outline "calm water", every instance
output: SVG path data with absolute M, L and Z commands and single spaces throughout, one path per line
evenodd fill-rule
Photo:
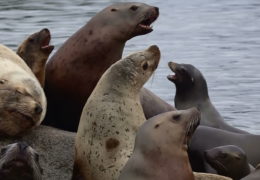
M 157 44 L 160 48 L 162 52 L 162 61 L 156 73 L 146 85 L 150 89 L 172 105 L 176 87 L 165 78 L 171 72 L 167 66 L 167 61 L 173 61 L 192 64 L 201 70 L 208 82 L 210 96 L 216 107 L 230 124 L 253 133 L 260 134 L 260 29 L 260 0 L 194 0 L 190 1 L 186 0 L 170 0 L 166 1 L 156 0 L 145 0 L 144 2 L 160 7 L 160 16 L 154 25 L 154 32 L 148 35 L 135 38 L 129 41 L 126 46 L 124 54 L 143 49 L 152 44 Z M 110 4 L 119 1 L 113 0 L 94 1 L 80 0 L 60 0 L 56 2 L 49 0 L 36 1 L 32 0 L 0 0 L 0 42 L 16 50 L 17 46 L 30 34 L 46 27 L 50 29 L 53 36 L 52 43 L 58 49 L 64 41 L 88 21 L 93 16 L 99 11 Z

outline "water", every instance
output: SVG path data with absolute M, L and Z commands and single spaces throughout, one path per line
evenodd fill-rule
M 144 0 L 143 2 L 160 7 L 160 16 L 154 25 L 154 32 L 147 35 L 134 38 L 127 43 L 124 54 L 143 49 L 152 44 L 157 44 L 160 48 L 162 52 L 162 60 L 159 67 L 154 75 L 145 86 L 168 102 L 173 104 L 175 90 L 175 86 L 165 78 L 171 73 L 167 65 L 167 61 L 173 61 L 181 63 L 189 63 L 194 65 L 201 70 L 207 80 L 211 99 L 217 108 L 225 118 L 227 122 L 235 126 L 253 133 L 260 134 L 260 50 L 260 0 L 195 0 L 191 1 L 185 0 L 170 0 L 166 1 L 156 0 Z M 30 34 L 46 27 L 50 29 L 52 33 L 52 43 L 58 49 L 64 41 L 88 21 L 93 16 L 100 10 L 114 2 L 119 2 L 119 0 L 88 1 L 84 0 L 61 0 L 57 1 L 49 0 L 36 1 L 32 0 L 0 0 L 0 42 L 16 50 L 17 46 Z

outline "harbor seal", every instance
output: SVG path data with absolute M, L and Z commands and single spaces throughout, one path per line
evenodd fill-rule
M 48 109 L 46 117 L 43 123 L 47 125 L 66 130 L 73 131 L 77 131 L 81 113 L 86 102 L 101 76 L 110 66 L 121 58 L 126 41 L 136 36 L 149 33 L 153 30 L 150 25 L 156 20 L 159 15 L 159 8 L 140 3 L 118 3 L 110 6 L 98 13 L 84 26 L 68 39 L 56 53 L 51 57 L 46 66 L 46 79 L 45 90 L 48 101 Z
M 75 160 L 73 172 L 73 180 L 82 178 L 84 179 L 101 180 L 109 178 L 115 180 L 119 177 L 120 172 L 130 156 L 133 150 L 134 144 L 134 139 L 138 128 L 146 120 L 140 102 L 139 95 L 139 91 L 155 70 L 157 68 L 160 58 L 160 52 L 158 47 L 154 45 L 147 49 L 130 55 L 112 65 L 103 75 L 85 105 L 81 117 L 75 143 Z
M 189 108 L 191 109 L 184 110 L 167 112 L 156 116 L 148 120 L 140 127 L 136 136 L 134 151 L 121 173 L 119 180 L 132 180 L 136 179 L 141 180 L 194 180 L 194 176 L 190 165 L 188 155 L 187 153 L 188 143 L 197 126 L 199 125 L 200 115 L 199 111 L 195 108 Z
M 21 58 L 17 55 L 10 49 L 2 45 L 0 45 L 0 107 L 0 134 L 3 135 L 15 136 L 34 127 L 39 125 L 42 121 L 45 115 L 46 109 L 46 99 L 43 90 L 35 76 L 30 69 Z
M 7 180 L 41 180 L 42 178 L 42 169 L 39 163 L 39 156 L 37 152 L 25 142 L 19 142 L 17 143 L 11 144 L 1 148 L 0 159 L 0 179 Z
M 197 172 L 207 172 L 208 164 L 203 153 L 207 150 L 217 147 L 231 144 L 239 147 L 246 153 L 248 162 L 255 167 L 260 161 L 260 154 L 259 149 L 260 135 L 247 134 L 243 134 L 231 132 L 215 128 L 200 125 L 197 129 L 192 137 L 188 152 L 191 164 L 193 170 Z
M 192 65 L 188 64 L 181 64 L 170 62 L 168 64 L 170 68 L 176 75 L 168 75 L 167 77 L 170 81 L 174 83 L 176 87 L 176 93 L 174 101 L 177 109 L 186 109 L 194 106 L 199 108 L 201 112 L 201 125 L 203 125 L 221 129 L 239 133 L 247 133 L 247 132 L 231 126 L 225 122 L 223 118 L 211 102 L 208 93 L 207 83 L 201 72 L 196 68 Z
M 227 145 L 225 146 L 221 146 L 210 149 L 205 151 L 205 156 L 206 160 L 209 164 L 212 167 L 216 170 L 219 175 L 230 177 L 234 180 L 239 180 L 244 177 L 250 174 L 251 170 L 255 170 L 252 166 L 251 169 L 249 163 L 248 165 L 247 157 L 244 151 L 240 148 L 236 146 L 232 145 Z
M 242 180 L 259 180 L 260 178 L 260 165 L 259 163 L 256 167 L 256 169 L 251 173 L 247 176 L 241 179 Z
M 49 30 L 45 28 L 40 31 L 35 33 L 31 35 L 25 40 L 22 43 L 18 48 L 17 50 L 17 54 L 22 58 L 31 69 L 39 81 L 43 88 L 44 85 L 45 77 L 45 65 L 48 58 L 52 51 L 53 51 L 54 47 L 53 45 L 49 45 L 51 39 L 51 35 Z

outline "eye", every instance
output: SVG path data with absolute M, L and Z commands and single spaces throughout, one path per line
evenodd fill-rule
M 29 38 L 29 42 L 32 43 L 35 41 L 33 38 Z
M 3 79 L 1 81 L 0 79 L 0 84 L 3 84 L 7 81 Z
M 227 154 L 223 152 L 220 154 L 221 158 L 223 158 L 223 159 L 227 157 Z
M 175 114 L 177 115 L 173 115 L 172 119 L 175 121 L 179 121 L 180 119 L 180 114 Z
M 113 12 L 117 11 L 117 9 L 113 8 L 110 10 Z
M 138 6 L 134 5 L 130 7 L 131 10 L 136 11 L 138 8 Z
M 153 127 L 156 128 L 157 128 L 161 125 L 157 124 Z
M 146 61 L 142 66 L 142 67 L 145 72 L 148 68 L 148 63 Z

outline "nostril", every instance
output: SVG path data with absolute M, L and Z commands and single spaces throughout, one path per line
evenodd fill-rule
M 41 106 L 37 104 L 34 110 L 36 114 L 40 114 L 43 110 Z
M 22 142 L 18 143 L 18 146 L 20 150 L 21 151 L 25 150 L 29 145 L 25 142 Z

